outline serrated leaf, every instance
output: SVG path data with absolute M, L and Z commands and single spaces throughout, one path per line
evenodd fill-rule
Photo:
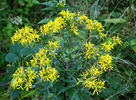
M 18 56 L 16 54 L 12 53 L 8 53 L 6 56 L 5 60 L 10 63 L 11 63 L 15 62 L 18 58 Z
M 117 24 L 118 23 L 123 23 L 127 21 L 126 19 L 122 18 L 111 18 L 109 19 L 105 19 L 104 21 L 108 23 L 113 23 Z

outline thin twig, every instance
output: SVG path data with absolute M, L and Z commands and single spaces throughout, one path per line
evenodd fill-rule
M 121 62 L 131 66 L 136 69 L 136 65 L 131 62 L 125 60 L 117 57 L 111 57 L 114 59 L 118 61 L 119 62 Z

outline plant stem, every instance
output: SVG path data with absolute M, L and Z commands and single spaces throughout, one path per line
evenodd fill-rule
M 132 7 L 131 9 L 132 4 L 132 0 L 129 0 L 129 15 L 128 13 L 129 17 L 128 15 L 128 21 L 131 22 L 132 20 Z
M 66 79 L 66 70 L 65 72 L 66 66 L 65 58 L 64 49 L 64 39 L 65 41 L 64 36 L 63 34 L 63 50 L 64 62 L 64 72 L 65 70 L 64 75 L 64 79 Z M 64 91 L 64 100 L 68 99 L 67 98 L 66 91 Z M 65 81 L 64 84 L 64 88 L 67 87 L 67 83 Z

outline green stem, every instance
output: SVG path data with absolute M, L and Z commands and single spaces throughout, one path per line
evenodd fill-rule
M 128 16 L 129 14 L 128 18 L 128 22 L 131 22 L 132 20 L 132 7 L 131 9 L 132 4 L 132 0 L 129 0 L 129 11 Z

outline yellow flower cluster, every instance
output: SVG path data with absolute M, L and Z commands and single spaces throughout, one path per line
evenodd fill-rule
M 50 53 L 49 51 L 49 55 L 53 56 L 54 58 L 56 54 L 55 52 L 59 47 L 60 49 L 59 42 L 57 41 L 53 41 L 55 42 L 49 41 L 48 40 L 49 49 Z
M 113 49 L 116 44 L 118 44 L 122 45 L 123 42 L 122 42 L 118 36 L 114 36 L 108 43 L 105 42 L 100 45 L 101 49 L 96 48 L 91 42 L 87 42 L 85 45 L 85 50 L 86 50 L 85 54 L 85 58 L 90 59 L 88 58 L 93 57 L 96 61 L 97 59 L 97 66 L 93 66 L 83 73 L 82 72 L 81 77 L 82 78 L 78 79 L 78 83 L 77 84 L 81 83 L 86 87 L 89 89 L 94 89 L 93 94 L 97 93 L 98 95 L 99 90 L 103 88 L 105 88 L 104 85 L 105 81 L 101 81 L 99 77 L 100 77 L 101 74 L 107 71 L 113 70 L 112 62 L 112 58 L 107 52 L 107 51 L 109 52 Z M 80 16 L 81 23 L 84 20 L 86 20 L 86 18 L 87 17 L 83 16 L 81 18 Z M 103 53 L 101 56 L 100 54 L 103 52 Z M 104 50 L 104 52 L 102 51 L 100 50 Z
M 45 68 L 41 68 L 43 69 L 39 71 L 39 75 L 41 79 L 41 81 L 49 81 L 54 82 L 52 81 L 58 80 L 56 79 L 60 76 L 57 74 L 59 74 L 57 70 L 54 68 L 48 66 Z
M 90 19 L 86 16 L 84 14 L 82 15 L 79 13 L 75 14 L 77 13 L 73 13 L 69 12 L 68 8 L 67 10 L 63 10 L 58 14 L 62 16 L 56 18 L 54 21 L 50 21 L 46 24 L 40 27 L 40 33 L 41 31 L 42 35 L 46 35 L 52 32 L 55 33 L 59 32 L 59 30 L 66 28 L 68 29 L 76 35 L 80 34 L 78 32 L 78 26 L 75 25 L 79 22 L 82 23 L 85 23 L 86 29 L 90 30 L 91 33 L 93 31 L 91 30 L 96 30 L 98 31 L 101 38 L 105 37 L 108 35 L 101 32 L 104 30 L 103 25 L 99 22 L 95 20 Z
M 86 23 L 87 19 L 88 20 L 90 19 L 84 14 L 80 15 L 80 13 L 78 13 L 78 21 L 81 23 Z
M 32 60 L 30 60 L 31 67 L 27 67 L 25 70 L 23 67 L 19 67 L 13 75 L 13 78 L 11 82 L 11 88 L 12 86 L 15 90 L 16 88 L 19 89 L 24 89 L 28 91 L 28 90 L 32 88 L 32 84 L 35 79 L 37 78 L 41 78 L 41 81 L 49 81 L 54 82 L 59 77 L 59 73 L 56 69 L 51 67 L 51 60 L 49 59 L 49 55 L 51 55 L 55 56 L 55 50 L 57 50 L 60 46 L 59 47 L 59 42 L 57 41 L 54 42 L 50 41 L 49 42 L 47 49 L 43 48 L 39 49 L 39 52 L 38 52 L 34 55 Z M 28 61 L 27 63 L 26 61 L 26 65 L 29 65 Z M 37 71 L 35 71 L 37 69 L 40 69 Z M 34 70 L 35 69 L 34 71 L 33 69 L 32 71 L 32 67 Z M 35 68 L 36 67 L 38 68 Z
M 40 68 L 44 67 L 46 64 L 46 66 L 50 66 L 50 61 L 48 57 L 47 58 L 47 54 L 48 50 L 46 48 L 46 51 L 44 48 L 40 49 L 38 53 L 35 54 L 35 57 L 34 55 L 32 60 L 30 60 L 30 62 L 33 67 L 37 67 L 40 66 Z
M 21 43 L 23 46 L 26 42 L 27 43 L 35 42 L 35 40 L 41 40 L 40 35 L 46 35 L 52 33 L 57 33 L 61 30 L 63 29 L 67 29 L 74 33 L 74 34 L 78 35 L 78 26 L 75 25 L 79 23 L 85 25 L 86 29 L 90 31 L 91 32 L 94 30 L 98 31 L 100 38 L 106 37 L 108 35 L 103 33 L 104 28 L 101 23 L 95 20 L 89 19 L 86 15 L 78 13 L 79 14 L 74 13 L 70 13 L 68 9 L 64 10 L 59 13 L 60 17 L 58 17 L 53 21 L 50 20 L 48 23 L 40 27 L 40 30 L 41 34 L 38 34 L 38 32 L 29 27 L 25 27 L 16 31 L 13 37 L 11 37 L 12 43 L 17 42 Z M 19 67 L 13 75 L 13 78 L 11 82 L 11 86 L 15 89 L 23 89 L 27 90 L 31 89 L 35 79 L 40 78 L 41 82 L 43 81 L 47 81 L 54 82 L 59 77 L 59 73 L 56 69 L 51 66 L 51 59 L 49 59 L 56 56 L 54 55 L 58 54 L 55 52 L 60 48 L 59 43 L 58 41 L 48 41 L 48 45 L 45 50 L 45 48 L 43 48 L 39 49 L 39 52 L 34 55 L 32 60 L 30 60 L 30 63 L 31 67 Z M 86 42 L 85 47 L 86 52 L 85 53 L 85 58 L 89 59 L 91 57 L 97 60 L 96 65 L 91 66 L 91 68 L 88 68 L 85 72 L 81 74 L 81 78 L 79 79 L 77 84 L 81 83 L 86 87 L 89 89 L 94 89 L 93 94 L 98 94 L 99 90 L 104 88 L 105 81 L 100 80 L 100 77 L 104 72 L 109 71 L 113 69 L 112 62 L 112 57 L 108 54 L 107 53 L 108 50 L 108 53 L 113 49 L 116 44 L 118 44 L 122 45 L 123 42 L 122 42 L 118 36 L 114 36 L 108 43 L 106 42 L 100 44 L 101 49 L 98 49 L 99 45 L 97 46 L 96 46 L 90 42 Z M 60 1 L 64 1 L 66 0 L 62 0 Z M 28 62 L 27 65 L 29 65 Z
M 97 30 L 99 32 L 100 38 L 106 37 L 108 35 L 101 32 L 105 29 L 104 28 L 103 25 L 99 22 L 96 20 L 89 19 L 86 15 L 82 14 L 84 15 L 80 15 L 80 13 L 78 13 L 78 19 L 80 22 L 81 23 L 85 23 L 86 25 L 86 29 L 90 30 L 91 33 L 93 29 L 94 30 Z
M 107 52 L 112 51 L 110 50 L 114 48 L 114 44 L 111 42 L 108 43 L 108 44 L 105 42 L 101 44 L 103 51 L 104 49 L 106 53 L 106 51 L 109 51 Z
M 94 90 L 93 92 L 93 96 L 96 92 L 97 96 L 99 91 L 100 91 L 100 89 L 106 88 L 104 87 L 105 81 L 101 81 L 99 77 L 106 71 L 108 70 L 109 71 L 113 69 L 112 64 L 112 57 L 108 54 L 100 56 L 98 58 L 98 64 L 97 66 L 93 65 L 92 67 L 88 69 L 83 73 L 82 72 L 81 77 L 82 78 L 78 79 L 78 83 L 77 84 L 81 83 L 86 87 L 89 89 L 93 89 Z
M 56 81 L 59 76 L 58 74 L 60 73 L 54 68 L 48 66 L 45 68 L 44 66 L 39 72 L 31 69 L 33 68 L 31 67 L 27 67 L 25 70 L 24 67 L 19 67 L 13 75 L 13 78 L 11 82 L 11 87 L 14 89 L 20 89 L 28 91 L 32 88 L 32 84 L 33 84 L 35 79 L 40 78 L 41 78 L 41 81 L 47 81 L 51 82 L 49 81 L 53 82 Z
M 118 44 L 122 45 L 123 42 L 122 42 L 118 36 L 113 36 L 112 40 L 107 43 L 105 42 L 101 44 L 101 49 L 105 51 L 106 53 L 106 51 L 110 52 L 114 47 L 117 43 Z
M 108 69 L 109 71 L 113 69 L 112 64 L 112 57 L 108 54 L 105 55 L 101 55 L 103 56 L 98 57 L 98 63 L 100 66 L 101 70 L 107 71 Z
M 49 41 L 48 43 L 49 49 L 45 48 L 47 49 L 43 48 L 41 48 L 38 53 L 35 54 L 35 57 L 34 55 L 32 60 L 30 60 L 30 62 L 33 67 L 37 67 L 40 66 L 40 68 L 44 67 L 46 64 L 46 66 L 50 66 L 50 60 L 48 56 L 50 55 L 54 57 L 55 57 L 55 53 L 56 55 L 55 51 L 61 46 L 59 46 L 59 42 L 57 41 L 51 42 L 53 41 Z
M 66 4 L 65 5 L 66 1 L 67 0 L 59 0 L 58 5 L 64 7 Z
M 85 47 L 86 51 L 85 54 L 85 58 L 90 58 L 91 57 L 96 58 L 96 56 L 100 56 L 99 55 L 98 51 L 99 53 L 99 49 L 93 46 L 95 45 L 89 42 L 86 42 Z
M 68 9 L 66 10 L 67 11 L 63 10 L 58 14 L 62 15 L 66 22 L 67 21 L 73 22 L 74 18 L 73 20 L 74 16 L 76 16 L 76 14 L 74 13 L 70 13 Z
M 89 89 L 93 89 L 94 91 L 93 92 L 93 96 L 96 92 L 97 94 L 98 95 L 99 90 L 105 88 L 104 85 L 105 81 L 101 81 L 99 78 L 99 76 L 103 73 L 102 69 L 101 71 L 99 67 L 98 69 L 98 67 L 94 65 L 95 66 L 93 66 L 82 74 L 81 73 L 82 78 L 80 79 L 78 79 L 78 83 L 77 84 L 81 83 L 86 87 Z
M 101 49 L 97 49 L 91 42 L 87 42 L 85 45 L 85 50 L 86 50 L 85 54 L 85 58 L 90 59 L 88 58 L 93 57 L 96 61 L 97 59 L 96 65 L 97 63 L 97 66 L 93 66 L 85 71 L 85 72 L 81 74 L 81 78 L 77 80 L 79 81 L 78 82 L 77 84 L 81 83 L 86 87 L 89 89 L 94 89 L 93 94 L 98 94 L 99 90 L 105 88 L 104 85 L 105 81 L 101 81 L 100 78 L 101 74 L 102 74 L 107 71 L 113 70 L 112 62 L 112 58 L 109 54 L 108 55 L 106 51 L 107 51 L 110 52 L 112 48 L 113 49 L 116 44 L 120 44 L 121 46 L 122 42 L 119 38 L 118 36 L 114 36 L 108 43 L 105 42 L 101 44 L 102 48 Z M 105 52 L 102 51 L 100 50 L 104 50 Z M 101 54 L 103 52 L 102 56 Z
M 28 91 L 31 87 L 32 89 L 32 84 L 37 77 L 36 72 L 29 67 L 25 69 L 23 67 L 19 67 L 13 75 L 13 78 L 11 82 L 11 87 L 13 87 L 13 89 L 17 89 L 15 88 L 19 89 L 23 89 L 22 90 L 26 89 Z
M 59 30 L 63 29 L 64 25 L 65 27 L 64 19 L 61 17 L 57 17 L 54 21 L 54 22 L 50 20 L 48 23 L 40 27 L 40 31 L 42 35 L 46 35 L 52 32 L 55 33 L 59 32 Z
M 83 14 L 84 15 L 80 15 L 80 13 L 76 14 L 77 13 L 70 13 L 68 9 L 67 10 L 63 10 L 59 13 L 60 17 L 55 18 L 55 20 L 53 21 L 50 20 L 48 23 L 40 27 L 40 32 L 43 36 L 53 32 L 53 33 L 57 33 L 62 29 L 67 28 L 76 35 L 80 34 L 78 32 L 78 26 L 74 25 L 79 22 L 81 23 L 85 22 L 86 28 L 86 29 L 90 30 L 91 33 L 92 30 L 96 30 L 98 31 L 101 38 L 105 37 L 107 34 L 102 33 L 102 32 L 104 29 L 101 23 L 95 20 L 90 19 L 86 16 Z M 18 42 L 22 44 L 23 46 L 26 43 L 31 43 L 32 41 L 35 42 L 35 40 L 39 40 L 41 39 L 40 36 L 37 31 L 31 28 L 27 27 L 23 27 L 22 29 L 17 30 L 13 36 L 11 38 L 12 43 L 14 44 L 14 42 Z M 118 38 L 119 37 L 114 37 L 114 41 L 115 39 L 117 43 Z M 118 41 L 119 45 L 120 44 L 122 43 Z M 76 17 L 78 18 L 73 18 Z
M 78 29 L 76 25 L 75 27 L 75 22 L 77 21 L 74 21 L 74 17 L 77 15 L 74 13 L 70 13 L 68 9 L 66 11 L 64 10 L 59 13 L 61 15 L 63 15 L 61 16 L 65 19 L 65 23 L 68 23 L 68 26 L 67 27 L 71 30 L 69 31 L 74 32 L 75 36 L 76 35 L 80 34 L 78 33 Z
M 121 40 L 118 36 L 113 36 L 113 38 L 112 39 L 114 44 L 117 44 L 122 45 L 123 42 Z
M 26 43 L 31 43 L 32 41 L 35 42 L 35 40 L 39 40 L 40 38 L 40 36 L 37 31 L 31 28 L 27 27 L 23 27 L 22 29 L 17 30 L 11 38 L 12 43 L 14 44 L 14 42 L 18 42 L 22 44 L 23 45 Z

